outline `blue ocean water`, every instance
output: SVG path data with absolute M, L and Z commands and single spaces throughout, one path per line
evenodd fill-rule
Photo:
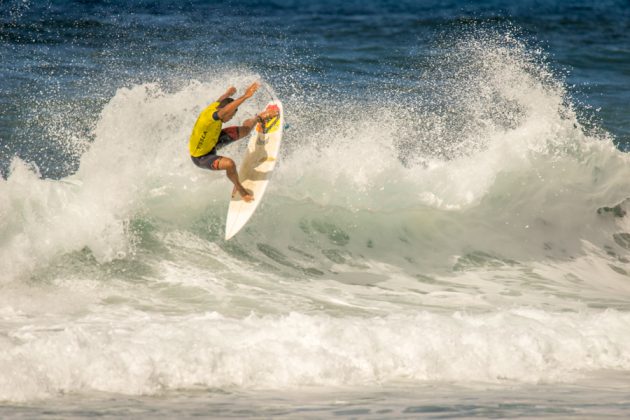
M 626 1 L 315 1 L 0 1 L 0 372 L 0 411 L 5 417 L 84 416 L 353 417 L 627 417 L 630 363 L 630 223 L 626 214 L 630 206 L 630 7 Z M 260 209 L 244 231 L 228 243 L 222 239 L 231 186 L 223 175 L 201 171 L 190 163 L 186 142 L 199 111 L 233 84 L 240 92 L 253 81 L 262 80 L 282 99 L 288 122 L 281 161 Z M 261 109 L 268 99 L 263 89 L 240 110 L 239 122 Z M 233 145 L 225 152 L 238 161 L 244 145 Z

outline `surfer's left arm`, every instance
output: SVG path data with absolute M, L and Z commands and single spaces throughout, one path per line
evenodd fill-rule
M 230 86 L 223 95 L 217 99 L 217 102 L 220 102 L 227 98 L 232 96 L 237 90 L 234 86 Z
M 253 84 L 248 87 L 243 95 L 221 108 L 217 109 L 217 116 L 222 120 L 224 120 L 224 116 L 234 112 L 243 102 L 250 98 L 256 92 L 260 85 L 258 82 L 254 82 Z

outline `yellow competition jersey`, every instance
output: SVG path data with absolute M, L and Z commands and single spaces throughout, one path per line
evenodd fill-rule
M 214 102 L 202 111 L 196 122 L 189 140 L 189 148 L 191 156 L 196 157 L 202 156 L 210 152 L 217 143 L 222 127 L 222 122 L 220 119 L 216 120 L 213 117 L 214 112 L 216 111 L 220 102 Z

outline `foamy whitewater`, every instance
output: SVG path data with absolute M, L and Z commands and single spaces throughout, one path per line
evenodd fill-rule
M 626 375 L 630 368 L 630 221 L 622 215 L 630 195 L 630 158 L 615 148 L 606 131 L 585 127 L 562 81 L 515 39 L 463 39 L 445 68 L 455 69 L 450 84 L 424 85 L 419 73 L 417 87 L 355 101 L 342 95 L 332 97 L 275 86 L 284 103 L 288 123 L 281 160 L 262 204 L 245 229 L 229 242 L 222 240 L 231 186 L 223 175 L 199 170 L 187 156 L 187 138 L 200 110 L 231 85 L 241 88 L 262 76 L 253 71 L 240 69 L 171 84 L 141 83 L 120 87 L 93 119 L 93 129 L 89 134 L 57 132 L 69 149 L 81 152 L 79 170 L 61 179 L 43 179 L 35 165 L 14 157 L 7 179 L 0 179 L 0 332 L 0 401 L 17 403 L 104 392 L 125 396 L 154 396 L 172 392 L 208 390 L 242 393 L 335 389 L 355 390 L 424 389 L 428 386 L 505 389 L 534 386 L 564 386 Z M 239 122 L 260 109 L 268 99 L 262 89 L 237 115 Z M 224 152 L 239 161 L 245 142 Z

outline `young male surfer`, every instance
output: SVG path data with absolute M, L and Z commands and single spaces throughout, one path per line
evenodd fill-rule
M 276 109 L 268 109 L 243 122 L 242 126 L 232 126 L 224 128 L 221 126 L 233 118 L 241 104 L 253 96 L 260 86 L 256 81 L 247 88 L 244 94 L 235 100 L 231 96 L 236 92 L 236 88 L 231 87 L 216 101 L 212 103 L 201 112 L 194 126 L 189 141 L 189 149 L 192 160 L 198 167 L 211 170 L 225 170 L 227 176 L 234 185 L 233 194 L 238 192 L 247 203 L 254 199 L 253 194 L 244 188 L 239 179 L 234 160 L 217 154 L 217 150 L 248 135 L 257 123 L 264 124 L 265 120 L 276 116 L 278 112 Z

